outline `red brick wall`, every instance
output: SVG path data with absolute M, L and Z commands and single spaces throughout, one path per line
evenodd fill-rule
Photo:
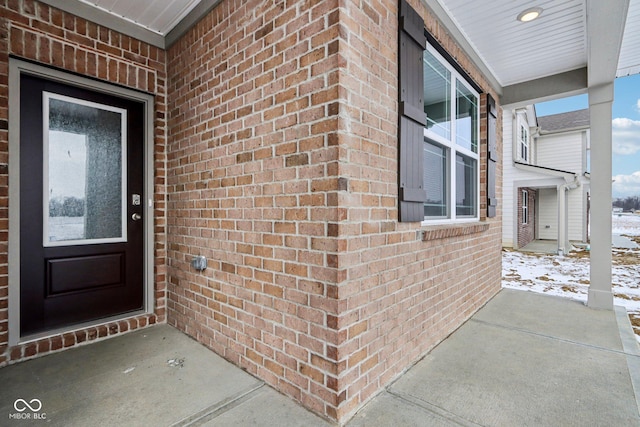
M 156 48 L 33 0 L 1 0 L 0 5 L 0 242 L 0 365 L 32 357 L 141 327 L 164 320 L 165 312 L 166 251 L 164 246 L 165 238 L 165 188 L 164 184 L 165 168 L 165 131 L 166 91 L 165 52 Z M 8 205 L 13 202 L 8 197 L 8 75 L 8 55 L 29 60 L 86 76 L 155 94 L 155 133 L 154 158 L 156 175 L 155 184 L 155 285 L 156 309 L 154 314 L 58 335 L 10 348 L 8 343 Z
M 397 223 L 397 1 L 325 2 L 302 1 L 258 6 L 237 0 L 226 0 L 169 50 L 168 246 L 170 263 L 168 321 L 319 414 L 342 421 L 449 334 L 500 289 L 500 217 L 486 221 L 483 210 L 481 225 L 433 227 Z M 494 92 L 433 18 L 416 2 L 432 32 L 484 90 Z M 200 274 L 188 266 L 195 254 L 209 258 L 208 269 Z M 481 140 L 482 188 L 486 167 L 486 138 Z M 501 199 L 501 173 L 498 169 L 498 195 Z M 486 121 L 486 106 L 483 98 L 482 117 Z
M 500 256 L 500 208 L 496 219 L 485 219 L 486 205 L 481 205 L 481 225 L 425 226 L 397 222 L 397 76 L 396 49 L 397 18 L 395 1 L 371 1 L 346 5 L 345 22 L 349 36 L 344 55 L 349 65 L 340 79 L 346 90 L 344 107 L 348 121 L 344 127 L 343 147 L 345 151 L 340 173 L 349 179 L 349 191 L 342 194 L 346 215 L 340 226 L 340 237 L 346 249 L 338 256 L 341 275 L 340 294 L 346 305 L 338 320 L 338 331 L 347 334 L 338 351 L 338 364 L 343 367 L 340 391 L 347 393 L 338 413 L 346 418 L 454 330 L 499 290 L 501 265 Z M 428 13 L 419 1 L 412 1 L 413 5 L 424 17 L 427 28 L 480 86 L 498 99 L 484 79 L 447 35 L 447 31 Z M 486 97 L 482 97 L 481 200 L 486 201 Z M 501 199 L 502 172 L 498 169 L 498 198 Z M 501 122 L 497 139 L 501 148 Z
M 335 0 L 274 3 L 225 0 L 166 52 L 162 51 L 28 0 L 2 5 L 0 44 L 0 184 L 0 230 L 7 231 L 7 130 L 1 126 L 7 120 L 7 53 L 13 54 L 156 94 L 156 280 L 159 322 L 163 320 L 165 279 L 167 288 L 167 320 L 220 354 L 327 418 L 343 421 L 456 328 L 500 289 L 500 207 L 496 218 L 485 219 L 483 202 L 480 224 L 427 227 L 397 222 L 397 0 L 373 0 L 356 3 Z M 91 329 L 74 336 L 60 336 L 6 353 L 7 252 L 6 237 L 0 257 L 0 354 L 17 359 L 104 335 L 104 331 Z M 479 85 L 498 99 L 480 74 L 418 0 L 414 1 L 428 28 Z M 481 189 L 486 171 L 486 100 L 482 98 Z M 208 257 L 208 268 L 200 274 L 188 265 L 195 254 Z M 501 200 L 502 172 L 499 164 L 497 197 Z M 111 327 L 114 332 L 137 325 Z
M 340 207 L 340 192 L 349 184 L 340 176 L 341 142 L 339 133 L 341 100 L 340 70 L 346 63 L 340 51 L 342 28 L 339 23 L 338 1 L 252 2 L 225 0 L 168 51 L 169 99 L 168 193 L 169 321 L 230 360 L 322 415 L 335 418 L 338 405 L 336 351 L 340 336 L 334 325 L 341 309 L 338 300 L 338 281 L 339 225 L 347 210 Z M 204 255 L 209 259 L 208 269 L 200 274 L 188 266 L 193 255 Z
M 518 247 L 521 248 L 532 242 L 535 238 L 535 225 L 536 221 L 535 212 L 535 202 L 537 198 L 537 191 L 532 188 L 518 188 L 518 195 L 517 209 L 518 219 L 518 237 L 517 235 L 518 243 Z M 528 219 L 527 224 L 523 223 L 523 191 L 527 190 L 528 198 Z

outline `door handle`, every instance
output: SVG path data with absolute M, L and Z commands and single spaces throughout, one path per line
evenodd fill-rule
M 141 219 L 141 215 L 137 213 L 133 213 L 135 214 L 132 214 L 132 218 L 135 222 L 136 221 Z

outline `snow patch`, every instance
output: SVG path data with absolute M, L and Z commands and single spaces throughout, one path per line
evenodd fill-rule
M 573 251 L 566 256 L 533 254 L 504 250 L 502 260 L 502 286 L 505 288 L 523 290 L 566 298 L 586 302 L 590 280 L 590 252 L 585 250 Z M 630 249 L 614 248 L 612 254 L 612 288 L 614 295 L 614 304 L 624 306 L 629 314 L 636 333 L 636 337 L 640 342 L 640 249 Z M 629 236 L 640 236 L 640 215 L 614 215 L 612 219 L 613 223 L 613 233 Z

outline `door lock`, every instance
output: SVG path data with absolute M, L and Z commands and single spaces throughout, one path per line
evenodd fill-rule
M 132 218 L 135 222 L 136 221 L 141 219 L 141 215 L 137 213 L 133 213 L 135 214 L 132 214 Z

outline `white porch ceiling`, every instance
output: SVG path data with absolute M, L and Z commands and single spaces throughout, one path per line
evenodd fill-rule
M 529 0 L 503 0 L 481 1 L 455 0 L 437 0 L 502 86 L 507 86 L 576 69 L 587 65 L 586 5 L 584 0 L 541 0 L 533 2 Z M 516 18 L 519 13 L 532 6 L 542 7 L 543 11 L 539 19 L 526 23 L 520 22 Z
M 116 18 L 123 19 L 156 33 L 165 36 L 196 6 L 201 0 L 88 0 L 78 0 L 110 14 Z
M 640 0 L 631 0 L 629 7 L 618 65 L 617 73 L 617 77 L 620 77 L 640 73 Z

